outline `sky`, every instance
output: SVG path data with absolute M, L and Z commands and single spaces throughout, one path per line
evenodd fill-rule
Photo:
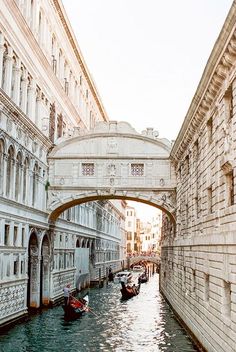
M 86 63 L 97 87 L 99 93 L 110 120 L 128 121 L 139 133 L 147 127 L 152 127 L 159 132 L 160 137 L 175 141 L 191 102 L 214 44 L 219 34 L 233 0 L 85 0 L 62 0 L 64 6 Z

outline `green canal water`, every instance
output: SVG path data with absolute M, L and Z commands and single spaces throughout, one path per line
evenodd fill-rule
M 141 285 L 140 294 L 127 301 L 120 301 L 120 286 L 110 282 L 107 286 L 100 289 L 92 289 L 89 291 L 90 303 L 90 307 L 96 311 L 96 315 L 89 313 L 74 321 L 66 322 L 63 317 L 63 310 L 61 306 L 56 307 L 45 311 L 33 317 L 25 323 L 17 325 L 8 331 L 0 335 L 0 352 L 7 352 L 81 352 L 160 352 L 187 352 L 198 351 L 176 320 L 171 310 L 158 291 L 158 275 L 156 274 L 150 278 L 149 282 Z

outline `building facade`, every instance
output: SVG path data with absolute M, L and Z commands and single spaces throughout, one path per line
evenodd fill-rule
M 0 325 L 13 321 L 27 313 L 29 307 L 34 308 L 53 303 L 62 296 L 62 289 L 67 283 L 71 283 L 73 288 L 81 289 L 88 282 L 105 276 L 108 268 L 119 270 L 124 260 L 124 234 L 125 202 L 112 201 L 92 202 L 76 206 L 64 212 L 53 227 L 49 227 L 47 204 L 49 182 L 47 155 L 54 145 L 59 143 L 61 138 L 74 135 L 80 130 L 88 131 L 99 121 L 108 121 L 108 118 L 74 36 L 60 0 L 0 0 L 0 7 Z
M 236 137 L 236 2 L 234 1 L 222 30 L 216 42 L 182 126 L 171 152 L 171 156 L 176 168 L 177 178 L 177 203 L 176 224 L 170 222 L 165 214 L 163 218 L 162 240 L 161 290 L 182 320 L 208 352 L 235 352 L 236 324 L 236 195 L 235 189 L 236 179 Z

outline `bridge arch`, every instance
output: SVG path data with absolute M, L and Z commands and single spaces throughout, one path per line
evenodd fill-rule
M 166 213 L 175 224 L 176 194 L 176 179 L 174 166 L 170 158 L 171 143 L 166 139 L 158 139 L 158 133 L 151 128 L 147 129 L 140 134 L 135 131 L 128 123 L 124 122 L 111 121 L 98 123 L 93 130 L 85 134 L 78 134 L 60 141 L 58 145 L 54 147 L 49 156 L 49 177 L 48 198 L 49 222 L 55 222 L 58 216 L 67 209 L 76 205 L 91 201 L 112 199 L 131 200 L 141 202 L 158 208 Z

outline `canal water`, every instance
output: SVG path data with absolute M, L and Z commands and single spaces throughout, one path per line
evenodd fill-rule
M 64 320 L 62 307 L 60 306 L 45 311 L 33 317 L 25 323 L 17 325 L 5 333 L 0 335 L 0 352 L 7 352 L 101 352 L 165 352 L 187 352 L 198 351 L 176 320 L 171 310 L 158 291 L 158 273 L 150 278 L 149 282 L 141 285 L 140 294 L 127 301 L 120 301 L 120 284 L 109 283 L 101 289 L 91 289 L 89 292 L 90 306 L 96 313 L 96 317 L 93 313 L 88 313 L 75 321 L 67 322 Z

